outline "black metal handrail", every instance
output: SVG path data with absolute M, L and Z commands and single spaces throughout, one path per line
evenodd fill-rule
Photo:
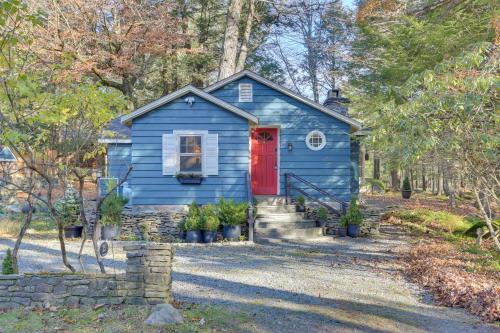
M 347 210 L 348 204 L 345 202 L 338 199 L 329 193 L 301 177 L 296 175 L 292 173 L 285 173 L 286 187 L 286 197 L 287 205 L 290 201 L 291 190 L 295 190 L 311 200 L 325 207 L 331 212 L 336 213 L 340 215 L 345 215 Z M 339 203 L 341 208 L 340 211 L 322 200 L 316 198 L 312 195 L 301 188 L 296 186 L 291 182 L 291 177 L 302 183 L 326 197 L 335 202 Z
M 249 236 L 249 241 L 253 242 L 254 226 L 254 219 L 253 212 L 254 214 L 253 195 L 251 185 L 251 180 L 249 172 L 246 172 L 246 186 L 247 194 L 248 214 Z

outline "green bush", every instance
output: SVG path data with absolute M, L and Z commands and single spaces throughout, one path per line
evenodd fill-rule
M 317 220 L 324 221 L 328 220 L 327 219 L 327 211 L 325 207 L 320 207 L 316 212 L 316 216 Z
M 358 225 L 362 224 L 363 220 L 363 217 L 358 205 L 357 200 L 356 198 L 352 198 L 350 204 L 349 208 L 346 213 L 346 214 L 341 217 L 339 223 L 343 226 L 345 226 L 349 224 L 354 224 Z
M 383 193 L 385 190 L 385 185 L 381 180 L 372 178 L 366 178 L 366 180 L 367 184 L 371 187 L 378 187 Z
M 247 203 L 238 203 L 240 204 L 235 203 L 233 199 L 227 200 L 221 197 L 218 204 L 219 219 L 222 224 L 228 226 L 233 226 L 240 225 L 246 222 L 248 207 Z
M 300 195 L 298 196 L 297 196 L 295 200 L 296 204 L 296 205 L 300 206 L 304 206 L 305 204 L 305 200 L 304 196 Z
M 411 191 L 411 185 L 408 177 L 407 175 L 404 179 L 403 184 L 403 191 Z
M 56 210 L 60 217 L 62 224 L 66 226 L 80 225 L 80 206 L 78 197 L 75 189 L 69 186 L 65 191 L 63 197 L 57 200 L 54 205 Z
M 220 222 L 216 206 L 214 205 L 209 204 L 204 206 L 203 207 L 201 211 L 201 218 L 202 228 L 200 229 L 207 231 L 217 231 L 219 227 Z
M 121 196 L 115 193 L 108 195 L 103 202 L 100 209 L 101 213 L 101 224 L 109 226 L 118 226 L 122 224 L 121 215 L 124 207 L 128 201 L 128 199 Z
M 190 206 L 189 209 L 188 214 L 186 218 L 183 226 L 185 231 L 192 231 L 201 230 L 201 213 L 196 201 L 193 201 Z
M 12 253 L 10 249 L 7 249 L 6 256 L 2 264 L 2 274 L 14 274 L 13 264 L 13 260 Z

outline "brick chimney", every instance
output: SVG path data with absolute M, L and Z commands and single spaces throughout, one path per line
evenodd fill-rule
M 341 89 L 333 89 L 328 91 L 327 97 L 324 102 L 323 105 L 326 107 L 343 115 L 348 115 L 348 108 L 345 104 L 351 103 L 350 102 L 349 98 L 341 97 L 340 90 Z

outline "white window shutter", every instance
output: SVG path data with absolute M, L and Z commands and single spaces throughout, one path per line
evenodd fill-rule
M 218 175 L 218 134 L 207 134 L 205 137 L 205 153 L 204 151 L 205 159 L 205 175 L 209 176 L 214 175 Z
M 162 171 L 163 175 L 175 175 L 177 168 L 177 151 L 176 136 L 173 134 L 163 134 L 162 139 L 162 160 L 163 164 L 162 167 Z

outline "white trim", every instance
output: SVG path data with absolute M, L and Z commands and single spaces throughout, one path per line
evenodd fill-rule
M 138 117 L 146 113 L 155 109 L 160 106 L 185 95 L 189 93 L 192 93 L 227 110 L 232 112 L 240 116 L 249 120 L 254 123 L 258 123 L 258 118 L 255 116 L 238 108 L 223 101 L 193 86 L 189 85 L 170 94 L 160 98 L 138 109 L 133 112 L 128 114 L 121 117 L 121 123 L 125 124 Z
M 326 137 L 324 133 L 318 130 L 311 130 L 306 136 L 305 142 L 307 147 L 311 150 L 313 151 L 317 151 L 321 150 L 325 147 L 327 142 Z M 321 145 L 317 147 L 312 146 L 310 143 L 310 138 L 313 134 L 317 134 L 321 137 L 322 141 Z
M 347 117 L 324 106 L 300 95 L 290 90 L 264 78 L 248 70 L 244 70 L 229 77 L 223 80 L 217 82 L 209 86 L 204 89 L 207 93 L 209 93 L 219 88 L 244 76 L 247 76 L 263 84 L 276 90 L 281 92 L 286 95 L 302 102 L 314 108 L 338 119 L 352 126 L 357 130 L 360 130 L 362 127 L 362 123 L 352 118 Z
M 103 138 L 99 138 L 98 141 L 98 143 L 103 144 L 125 144 L 132 143 L 132 140 L 130 139 L 119 139 Z

